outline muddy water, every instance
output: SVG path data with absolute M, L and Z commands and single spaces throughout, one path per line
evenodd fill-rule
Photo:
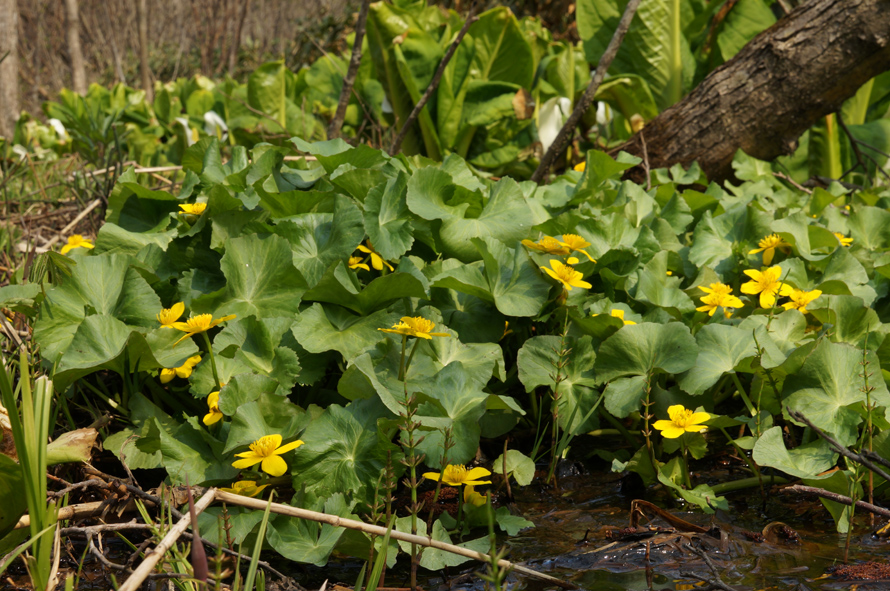
M 510 549 L 509 559 L 548 573 L 592 591 L 683 590 L 708 589 L 708 585 L 692 575 L 714 580 L 714 574 L 702 558 L 689 549 L 704 550 L 724 583 L 739 591 L 784 590 L 806 591 L 848 589 L 890 591 L 890 578 L 877 582 L 843 581 L 826 573 L 830 566 L 842 564 L 846 536 L 839 535 L 829 514 L 818 501 L 780 494 L 779 486 L 769 490 L 765 504 L 758 488 L 726 494 L 731 510 L 711 515 L 681 506 L 661 491 L 635 489 L 632 495 L 619 492 L 628 488 L 618 475 L 601 471 L 562 478 L 559 489 L 534 485 L 515 490 L 513 509 L 537 525 L 503 541 Z M 609 538 L 610 533 L 629 526 L 630 505 L 634 498 L 645 498 L 685 520 L 713 531 L 715 535 L 662 533 L 634 541 Z M 334 556 L 326 568 L 303 567 L 297 572 L 282 563 L 281 567 L 307 588 L 316 589 L 325 579 L 353 585 L 363 563 Z M 469 563 L 445 573 L 421 573 L 420 586 L 433 591 L 469 590 L 482 591 L 483 583 L 474 573 L 484 569 L 481 564 Z M 851 541 L 850 562 L 887 561 L 890 543 L 871 536 L 867 516 L 859 512 L 856 517 L 856 534 Z M 752 541 L 752 534 L 761 533 L 768 524 L 784 523 L 800 540 Z M 401 557 L 397 567 L 386 574 L 386 587 L 408 587 L 408 561 Z M 540 591 L 558 589 L 530 579 L 520 579 L 511 575 L 507 581 L 508 591 Z M 699 482 L 715 482 L 739 479 L 739 475 L 713 470 L 706 475 L 698 474 Z M 642 519 L 638 525 L 668 528 L 665 523 L 656 518 L 650 522 Z
M 614 532 L 629 525 L 631 497 L 616 492 L 621 488 L 618 475 L 598 473 L 564 478 L 558 490 L 521 491 L 517 496 L 516 508 L 537 525 L 508 540 L 512 558 L 593 591 L 660 589 L 685 590 L 708 586 L 689 573 L 711 580 L 716 579 L 710 567 L 694 552 L 705 550 L 723 582 L 737 589 L 845 589 L 854 584 L 826 574 L 828 567 L 842 563 L 846 536 L 837 534 L 831 517 L 818 501 L 783 495 L 774 487 L 764 502 L 758 489 L 727 494 L 731 511 L 710 515 L 688 509 L 655 492 L 647 498 L 687 521 L 712 530 L 715 535 L 663 533 L 637 540 L 615 539 Z M 850 551 L 851 562 L 886 561 L 890 544 L 869 534 L 868 517 L 859 513 Z M 772 541 L 752 541 L 751 532 L 761 532 L 769 523 L 783 522 L 792 531 L 790 540 L 785 536 L 770 536 Z M 858 583 L 858 589 L 890 589 L 890 581 Z M 640 520 L 640 525 L 669 527 L 657 518 L 650 523 Z M 538 584 L 526 581 L 525 586 L 538 589 Z M 770 531 L 789 531 L 775 525 Z

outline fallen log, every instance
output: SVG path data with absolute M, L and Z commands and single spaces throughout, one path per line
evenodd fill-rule
M 709 179 L 719 182 L 732 177 L 732 159 L 739 148 L 757 159 L 768 160 L 792 153 L 801 134 L 824 116 L 839 110 L 843 102 L 854 95 L 860 86 L 875 76 L 890 69 L 890 0 L 808 0 L 751 41 L 735 56 L 705 78 L 688 96 L 659 115 L 628 141 L 612 151 L 613 156 L 622 150 L 640 157 L 647 156 L 650 168 L 669 167 L 677 162 L 686 166 L 697 160 Z M 629 171 L 629 177 L 638 182 L 646 182 L 642 166 Z

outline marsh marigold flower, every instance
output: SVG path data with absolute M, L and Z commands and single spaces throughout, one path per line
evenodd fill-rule
M 770 308 L 774 306 L 776 301 L 776 295 L 780 290 L 782 286 L 780 279 L 782 271 L 781 267 L 777 266 L 773 266 L 763 271 L 753 270 L 746 270 L 743 272 L 753 280 L 741 285 L 741 292 L 747 294 L 753 295 L 760 294 L 759 300 L 762 308 Z
M 435 323 L 422 317 L 402 317 L 399 323 L 388 329 L 382 328 L 378 328 L 379 331 L 398 334 L 431 340 L 433 336 L 440 337 L 449 337 L 449 333 L 437 333 L 431 332 L 435 326 Z
M 442 473 L 428 472 L 423 474 L 423 478 L 441 482 L 449 486 L 459 486 L 463 485 L 472 486 L 491 484 L 491 481 L 483 481 L 478 479 L 490 476 L 491 472 L 485 468 L 477 467 L 468 470 L 464 465 L 447 465 Z
M 833 235 L 834 234 L 838 240 L 841 246 L 848 247 L 852 244 L 853 240 L 852 238 L 847 237 L 840 233 L 834 231 Z
M 191 204 L 180 204 L 179 207 L 183 210 L 179 215 L 201 215 L 207 208 L 207 204 L 203 202 Z
M 261 437 L 249 446 L 250 450 L 235 455 L 243 459 L 235 461 L 232 465 L 238 469 L 248 468 L 260 463 L 263 471 L 275 477 L 283 475 L 287 469 L 286 462 L 279 456 L 304 444 L 300 439 L 282 446 L 282 435 L 275 434 Z
M 564 243 L 550 236 L 545 236 L 536 242 L 526 239 L 521 242 L 526 248 L 547 254 L 554 255 L 568 255 L 571 251 L 570 247 Z
M 708 312 L 712 317 L 718 306 L 724 308 L 727 319 L 731 314 L 731 309 L 743 307 L 743 302 L 735 296 L 731 295 L 732 289 L 729 285 L 719 283 L 713 283 L 708 287 L 699 286 L 699 288 L 707 294 L 701 298 L 703 306 L 695 308 L 697 311 Z
M 785 283 L 780 291 L 780 295 L 788 297 L 792 300 L 781 305 L 787 310 L 796 309 L 805 314 L 809 313 L 806 306 L 821 296 L 822 292 L 819 290 L 808 291 L 795 289 Z
M 592 262 L 596 262 L 584 249 L 590 246 L 591 244 L 579 235 L 571 234 L 564 234 L 560 243 L 562 245 L 574 252 L 581 252 Z
M 218 490 L 238 495 L 250 497 L 254 497 L 270 485 L 268 484 L 257 486 L 256 481 L 250 480 L 244 480 L 233 483 L 232 488 L 226 488 L 222 487 Z
M 211 314 L 203 314 L 189 318 L 186 322 L 177 322 L 173 323 L 172 327 L 187 333 L 175 343 L 174 346 L 178 345 L 182 340 L 200 333 L 205 332 L 221 323 L 235 318 L 237 315 L 228 315 L 217 319 L 213 319 Z
M 567 292 L 574 287 L 589 289 L 593 286 L 589 283 L 583 280 L 583 275 L 571 266 L 563 263 L 553 258 L 550 262 L 552 270 L 545 267 L 541 267 L 548 275 L 562 284 Z M 575 263 L 579 261 L 574 258 L 569 258 L 568 263 Z
M 359 251 L 370 255 L 371 266 L 378 271 L 382 271 L 384 264 L 391 272 L 395 270 L 389 263 L 384 260 L 382 256 L 375 251 L 370 240 L 367 240 L 365 245 L 359 245 L 357 248 Z
M 584 172 L 586 169 L 586 161 L 575 165 L 574 168 L 575 171 Z
M 205 425 L 209 426 L 223 419 L 224 415 L 220 410 L 218 405 L 219 401 L 220 393 L 219 391 L 209 393 L 207 400 L 209 410 L 207 414 L 203 417 L 202 421 Z
M 60 252 L 63 255 L 74 249 L 79 248 L 93 249 L 95 247 L 90 240 L 85 238 L 79 234 L 74 234 L 68 237 L 67 242 L 61 249 Z
M 162 328 L 173 328 L 175 324 L 184 313 L 185 307 L 183 302 L 178 302 L 168 309 L 162 309 L 160 313 L 157 314 L 157 318 Z
M 661 431 L 663 437 L 670 439 L 674 439 L 681 436 L 686 432 L 701 432 L 707 428 L 701 424 L 709 419 L 710 415 L 704 412 L 696 412 L 687 409 L 681 405 L 673 405 L 668 408 L 668 413 L 671 420 L 658 420 L 653 425 L 654 429 Z
M 193 369 L 202 359 L 200 355 L 196 355 L 188 358 L 181 366 L 174 368 L 162 368 L 160 374 L 160 379 L 161 383 L 168 383 L 175 377 L 179 377 L 185 379 L 189 377 L 192 373 Z
M 363 269 L 367 271 L 371 271 L 368 265 L 363 263 L 361 257 L 355 257 L 350 257 L 347 264 L 350 269 Z
M 626 325 L 636 325 L 637 323 L 633 321 L 629 320 L 625 320 L 624 315 L 625 315 L 625 311 L 621 309 L 611 309 L 610 316 L 616 318 L 620 319 Z M 598 316 L 600 314 L 593 314 L 592 317 Z
M 749 251 L 748 255 L 763 252 L 763 265 L 770 265 L 774 256 L 775 249 L 780 249 L 789 248 L 791 245 L 787 243 L 777 234 L 771 234 L 760 240 L 758 243 L 759 248 Z

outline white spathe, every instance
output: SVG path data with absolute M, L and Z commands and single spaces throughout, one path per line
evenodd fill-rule
M 572 104 L 570 99 L 563 97 L 555 97 L 546 101 L 541 107 L 538 114 L 538 135 L 545 153 L 555 140 L 560 130 L 571 113 Z
M 205 123 L 204 126 L 204 131 L 209 135 L 218 137 L 219 141 L 224 141 L 227 139 L 228 131 L 227 125 L 222 117 L 214 111 L 210 110 L 205 113 L 203 117 Z

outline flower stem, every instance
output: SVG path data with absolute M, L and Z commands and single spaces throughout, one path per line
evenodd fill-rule
M 415 338 L 415 340 L 410 353 L 404 367 L 404 373 L 403 380 L 406 378 L 408 370 L 412 361 L 418 346 L 421 339 Z
M 730 373 L 739 394 L 747 408 L 752 417 L 757 416 L 757 412 L 755 408 L 747 394 L 736 372 L 734 371 Z
M 218 389 L 221 390 L 222 388 L 222 384 L 220 379 L 215 361 L 215 357 L 213 352 L 211 343 L 206 331 L 201 333 L 207 348 L 211 363 L 211 367 L 214 379 Z
M 402 343 L 400 361 L 399 369 L 399 373 L 398 377 L 399 381 L 404 381 L 406 372 L 405 365 L 405 356 L 407 341 L 407 335 L 402 335 Z

